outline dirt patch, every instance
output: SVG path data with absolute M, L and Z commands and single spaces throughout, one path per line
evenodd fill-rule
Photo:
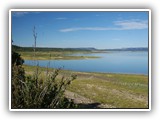
M 83 103 L 93 103 L 94 101 L 84 97 L 76 93 L 71 92 L 69 91 L 65 91 L 65 97 L 66 97 L 73 100 L 75 104 L 76 102 L 76 104 Z
M 75 104 L 78 104 L 80 108 L 89 108 L 87 109 L 91 108 L 89 109 L 94 108 L 116 108 L 116 107 L 111 105 L 105 104 L 101 104 L 94 101 L 85 97 L 73 92 L 66 90 L 65 93 L 65 97 L 69 99 L 72 99 Z

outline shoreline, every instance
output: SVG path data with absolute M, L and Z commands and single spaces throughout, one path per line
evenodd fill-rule
M 80 56 L 74 56 L 74 54 L 80 54 L 78 53 L 83 54 L 91 54 L 95 52 L 82 51 L 84 52 L 77 52 L 75 51 L 71 52 L 65 51 L 61 52 L 57 52 L 53 51 L 55 52 L 51 51 L 53 52 L 36 52 L 36 60 L 74 60 L 89 59 L 93 59 L 102 58 L 98 56 L 88 56 L 84 55 Z M 21 55 L 24 60 L 34 60 L 34 56 L 33 52 L 20 52 Z
M 109 72 L 91 72 L 85 71 L 81 71 L 71 70 L 63 69 L 61 70 L 66 71 L 78 73 L 88 73 L 93 74 L 91 73 L 96 74 L 111 74 L 124 75 L 135 75 L 148 76 L 148 74 L 144 74 L 138 73 L 140 74 L 136 73 L 123 73 Z M 28 65 L 24 63 L 25 66 L 37 67 L 36 66 L 30 65 Z M 59 69 L 57 68 L 51 68 L 49 67 L 47 68 L 51 69 L 55 70 L 53 69 Z M 45 69 L 46 67 L 38 66 L 41 68 Z

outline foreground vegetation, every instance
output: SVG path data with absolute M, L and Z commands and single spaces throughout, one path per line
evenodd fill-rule
M 75 74 L 77 75 L 77 79 L 72 82 L 65 92 L 65 94 L 66 98 L 74 100 L 75 105 L 76 103 L 79 108 L 148 108 L 148 76 L 144 75 L 139 75 L 119 74 L 99 73 L 79 72 L 64 70 L 62 70 L 58 77 L 59 79 L 63 76 L 70 76 L 71 74 Z M 32 66 L 29 66 L 25 65 L 24 68 L 26 72 L 27 75 L 31 74 L 34 68 L 36 67 Z M 41 77 L 42 78 L 44 78 L 46 73 L 46 68 L 40 67 L 40 71 L 42 72 Z M 49 71 L 50 71 L 54 70 L 50 68 Z
M 72 75 L 68 77 L 63 76 L 59 79 L 56 77 L 60 74 L 60 69 L 56 69 L 49 72 L 46 68 L 46 73 L 44 77 L 39 77 L 41 76 L 41 72 L 38 65 L 33 68 L 35 69 L 32 69 L 32 73 L 30 75 L 26 75 L 25 73 L 25 69 L 23 67 L 23 63 L 25 61 L 21 58 L 20 54 L 13 51 L 12 52 L 12 63 L 11 92 L 11 108 L 14 109 L 39 109 L 46 108 L 44 109 L 57 108 L 75 108 L 76 106 L 72 101 L 72 100 L 67 99 L 64 95 L 64 93 L 67 87 L 76 77 L 76 75 Z

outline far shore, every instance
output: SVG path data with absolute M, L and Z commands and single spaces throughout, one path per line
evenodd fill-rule
M 96 53 L 94 52 L 55 52 L 51 51 L 53 52 L 36 52 L 36 56 L 34 59 L 34 53 L 32 52 L 20 52 L 20 55 L 21 53 L 23 59 L 26 60 L 74 60 L 87 59 L 91 59 L 102 58 L 98 56 L 87 56 L 87 54 L 91 53 L 89 54 Z M 79 53 L 84 54 L 86 55 L 76 56 L 72 55 L 73 54 L 77 53 L 75 54 Z

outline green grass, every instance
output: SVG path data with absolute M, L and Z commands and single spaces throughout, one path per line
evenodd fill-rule
M 143 86 L 140 86 L 136 85 L 140 82 L 136 82 L 136 84 L 124 84 L 127 82 L 128 83 L 130 83 L 128 78 L 127 80 L 126 78 L 125 82 L 124 82 L 116 78 L 118 82 L 118 83 L 113 80 L 101 79 L 92 78 L 91 80 L 89 79 L 81 79 L 73 81 L 73 82 L 69 88 L 70 91 L 76 92 L 81 95 L 93 100 L 96 102 L 109 105 L 116 108 L 145 108 L 147 107 L 148 89 L 147 84 L 143 84 Z M 142 81 L 144 80 L 140 79 L 138 80 Z M 115 78 L 114 75 L 113 78 Z M 125 77 L 124 78 L 125 80 Z
M 36 60 L 51 60 L 49 59 L 54 60 L 71 60 L 82 59 L 86 59 L 101 58 L 97 56 L 88 56 L 87 57 L 87 53 L 92 53 L 90 52 L 85 51 L 81 52 L 77 52 L 63 51 L 57 52 L 59 51 L 55 52 L 57 51 L 52 51 L 48 52 L 36 52 Z M 21 55 L 23 59 L 28 60 L 34 60 L 34 53 L 32 52 L 19 52 Z M 73 53 L 81 53 L 86 54 L 86 55 L 80 56 L 75 56 L 71 54 L 75 54 Z
M 108 108 L 108 106 L 112 108 L 148 108 L 148 76 L 144 75 L 140 75 L 120 74 L 100 73 L 79 72 L 64 70 L 62 70 L 60 76 L 59 74 L 59 79 L 60 77 L 65 75 L 65 76 L 73 74 L 77 74 L 77 79 L 73 81 L 69 87 L 66 89 L 69 91 L 84 97 L 93 101 L 96 103 L 98 103 L 102 104 Z M 24 65 L 25 70 L 27 74 L 29 74 L 33 72 L 35 68 L 36 67 Z M 41 77 L 43 80 L 43 74 L 45 74 L 46 70 L 46 68 L 40 67 L 40 71 L 43 73 Z M 50 71 L 54 70 L 50 68 L 49 71 Z

